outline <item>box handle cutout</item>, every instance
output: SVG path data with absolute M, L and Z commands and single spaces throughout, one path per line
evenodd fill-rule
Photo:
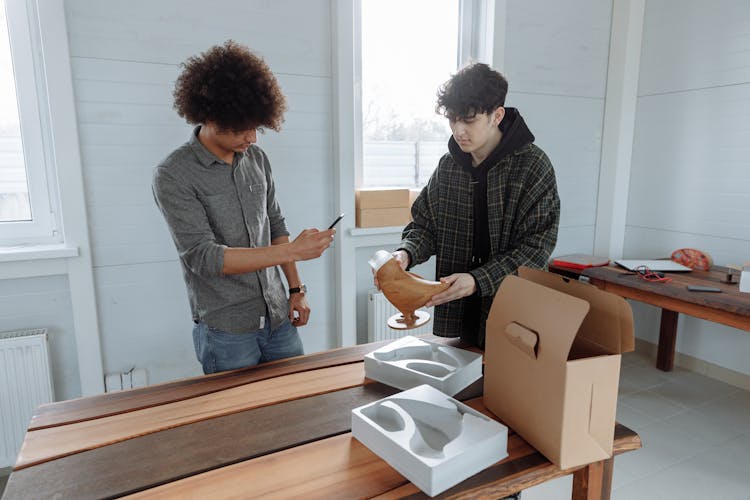
M 514 321 L 508 324 L 505 329 L 505 333 L 507 338 L 510 342 L 512 344 L 532 359 L 537 359 L 538 333 Z

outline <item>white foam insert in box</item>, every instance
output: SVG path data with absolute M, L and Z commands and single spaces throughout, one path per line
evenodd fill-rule
M 365 376 L 372 379 L 403 390 L 423 384 L 428 384 L 451 396 L 456 394 L 482 376 L 482 354 L 454 347 L 431 342 L 411 336 L 405 336 L 365 355 L 364 362 Z
M 352 435 L 384 460 L 428 495 L 433 496 L 438 494 L 486 468 L 507 456 L 507 427 L 428 385 L 422 385 L 352 410 Z

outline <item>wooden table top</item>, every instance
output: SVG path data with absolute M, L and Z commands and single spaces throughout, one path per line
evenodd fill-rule
M 582 271 L 582 275 L 588 277 L 591 282 L 599 287 L 625 297 L 645 302 L 650 304 L 743 329 L 750 330 L 750 294 L 740 292 L 737 284 L 727 284 L 720 281 L 726 276 L 726 268 L 716 267 L 709 271 L 672 272 L 664 274 L 671 278 L 671 282 L 649 282 L 637 274 L 615 266 L 590 267 Z M 692 292 L 687 289 L 687 285 L 711 286 L 721 289 L 721 293 L 703 292 Z
M 169 498 L 200 497 L 221 498 L 246 497 L 393 498 L 426 496 L 350 434 L 351 409 L 393 394 L 399 390 L 364 378 L 363 355 L 386 343 L 382 342 L 322 352 L 245 369 L 41 406 L 33 417 L 16 465 L 7 484 L 3 499 L 56 498 L 110 498 L 123 496 Z M 496 498 L 572 472 L 559 470 L 511 430 L 508 442 L 509 457 L 444 492 L 440 497 L 465 498 L 486 495 Z M 639 448 L 640 440 L 633 431 L 617 423 L 615 431 L 615 454 Z M 481 379 L 455 397 L 496 419 L 483 405 Z M 461 345 L 456 340 L 431 338 L 452 345 Z

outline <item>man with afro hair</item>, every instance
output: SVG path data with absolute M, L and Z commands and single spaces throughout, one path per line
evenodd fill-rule
M 404 228 L 400 248 L 393 254 L 405 270 L 436 255 L 436 276 L 452 286 L 431 298 L 426 307 L 435 306 L 434 335 L 461 338 L 480 348 L 484 348 L 485 324 L 493 298 L 504 277 L 517 271 L 519 266 L 543 268 L 556 244 L 560 210 L 554 170 L 548 157 L 534 142 L 534 137 L 516 108 L 504 107 L 508 84 L 503 75 L 483 63 L 474 63 L 463 68 L 450 78 L 439 90 L 436 110 L 448 119 L 452 134 L 448 144 L 449 152 L 443 156 L 429 181 L 412 206 L 413 221 Z
M 152 185 L 154 197 L 168 225 L 180 258 L 194 322 L 193 337 L 196 354 L 206 374 L 303 354 L 303 346 L 296 327 L 308 323 L 310 310 L 295 262 L 317 258 L 330 246 L 336 230 L 305 229 L 292 241 L 274 191 L 275 186 L 268 157 L 256 144 L 257 132 L 265 128 L 279 131 L 286 108 L 285 98 L 274 76 L 265 62 L 245 47 L 230 40 L 186 61 L 174 88 L 174 109 L 189 123 L 196 125 L 188 141 L 174 151 L 155 168 Z M 283 271 L 290 288 L 288 296 L 278 268 Z

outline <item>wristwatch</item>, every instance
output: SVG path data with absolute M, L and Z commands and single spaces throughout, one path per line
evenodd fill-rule
M 304 284 L 300 284 L 299 286 L 295 287 L 289 289 L 289 294 L 299 293 L 306 294 L 307 292 L 307 286 Z

